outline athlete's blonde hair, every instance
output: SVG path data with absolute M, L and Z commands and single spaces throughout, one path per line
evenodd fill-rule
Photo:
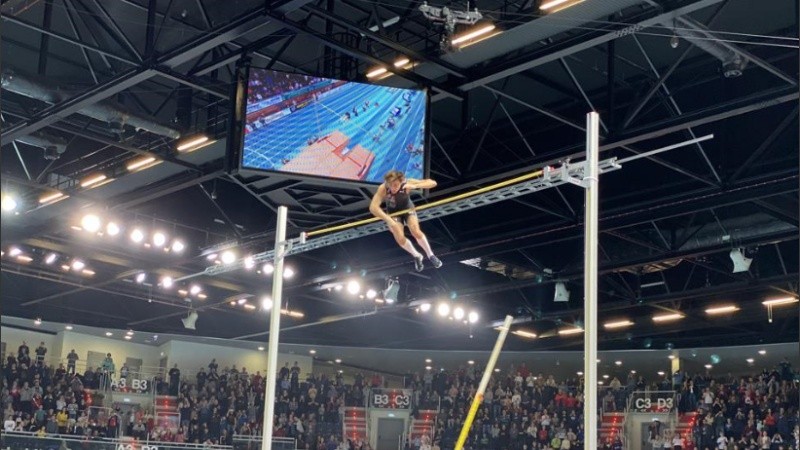
M 384 175 L 384 180 L 388 183 L 390 183 L 396 180 L 400 180 L 401 181 L 405 179 L 405 176 L 403 172 L 398 170 L 391 170 Z

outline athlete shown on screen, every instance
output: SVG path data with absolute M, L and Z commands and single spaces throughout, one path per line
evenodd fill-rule
M 441 267 L 442 263 L 434 254 L 425 235 L 421 230 L 410 196 L 411 190 L 422 189 L 430 189 L 436 187 L 437 183 L 431 179 L 418 180 L 414 179 L 406 179 L 402 171 L 392 170 L 384 175 L 385 183 L 381 184 L 373 197 L 369 208 L 371 213 L 386 222 L 398 245 L 414 257 L 416 271 L 424 270 L 423 257 L 405 236 L 404 231 L 404 225 L 407 225 L 419 245 L 425 252 L 432 265 L 436 268 Z M 411 210 L 407 213 L 394 217 L 389 215 L 401 210 Z M 386 205 L 386 212 L 380 207 L 383 201 Z

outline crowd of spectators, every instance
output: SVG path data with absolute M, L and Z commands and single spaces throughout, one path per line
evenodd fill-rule
M 248 103 L 255 103 L 285 92 L 302 88 L 323 80 L 325 79 L 306 75 L 282 73 L 271 73 L 263 75 L 265 77 L 253 77 L 249 80 Z
M 155 382 L 158 393 L 176 397 L 177 413 L 173 420 L 164 420 L 144 411 L 122 414 L 116 410 L 104 415 L 92 414 L 93 393 L 106 387 L 117 371 L 109 353 L 99 368 L 76 371 L 78 355 L 72 350 L 65 365 L 54 367 L 45 363 L 47 350 L 43 343 L 32 353 L 25 343 L 3 361 L 1 397 L 5 431 L 27 431 L 39 434 L 72 434 L 90 438 L 128 436 L 155 441 L 232 445 L 235 438 L 261 435 L 265 389 L 264 375 L 234 366 L 221 369 L 214 359 L 190 380 L 175 366 Z M 677 436 L 668 425 L 651 426 L 648 439 L 651 449 L 799 450 L 798 383 L 787 361 L 773 370 L 750 377 L 737 378 L 679 373 L 653 382 L 632 374 L 623 382 L 614 377 L 599 396 L 603 411 L 623 411 L 628 395 L 635 390 L 676 390 L 680 413 L 698 412 L 690 435 Z M 560 380 L 532 372 L 525 364 L 493 374 L 465 448 L 522 450 L 583 448 L 583 381 L 579 378 Z M 376 374 L 369 378 L 359 373 L 346 385 L 341 373 L 333 376 L 311 374 L 302 379 L 300 366 L 287 364 L 279 370 L 273 436 L 296 438 L 297 448 L 321 450 L 369 450 L 369 443 L 342 439 L 342 423 L 345 406 L 364 406 L 370 388 L 386 386 L 382 377 Z M 438 410 L 431 436 L 419 436 L 406 443 L 408 450 L 452 449 L 476 392 L 482 368 L 470 364 L 451 371 L 426 371 L 405 376 L 405 388 L 412 390 L 415 416 L 422 410 Z M 597 448 L 621 450 L 624 444 L 619 440 L 598 442 Z M 117 379 L 128 377 L 128 368 L 123 364 Z

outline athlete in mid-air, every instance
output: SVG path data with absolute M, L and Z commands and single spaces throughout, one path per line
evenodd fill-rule
M 381 184 L 373 197 L 369 208 L 371 213 L 386 222 L 398 245 L 413 256 L 416 270 L 421 272 L 424 268 L 423 255 L 419 253 L 410 240 L 405 237 L 404 230 L 404 225 L 408 225 L 412 235 L 426 254 L 433 267 L 438 268 L 443 264 L 434 254 L 426 237 L 420 228 L 418 219 L 410 195 L 412 190 L 423 189 L 430 189 L 436 187 L 437 183 L 431 179 L 418 180 L 414 179 L 406 179 L 402 171 L 392 170 L 384 175 L 385 183 Z M 394 212 L 408 210 L 408 212 L 394 217 L 390 216 Z M 381 206 L 384 201 L 386 205 L 385 212 Z

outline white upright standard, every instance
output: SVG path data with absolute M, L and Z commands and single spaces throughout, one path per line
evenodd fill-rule
M 282 287 L 284 267 L 284 259 L 286 251 L 286 230 L 288 209 L 284 206 L 280 206 L 277 211 L 276 239 L 274 253 L 274 265 L 272 295 L 272 306 L 270 314 L 270 320 L 268 346 L 268 361 L 266 379 L 266 386 L 261 450 L 271 450 L 272 445 L 275 399 L 278 372 L 277 365 L 280 328 L 280 320 L 282 305 Z
M 591 449 L 598 445 L 597 424 L 598 405 L 597 390 L 597 343 L 598 339 L 597 310 L 598 305 L 597 292 L 597 265 L 598 229 L 599 141 L 599 117 L 596 112 L 591 112 L 587 116 L 586 161 L 584 184 L 586 190 L 585 199 L 585 245 L 584 278 L 584 404 L 584 449 Z

